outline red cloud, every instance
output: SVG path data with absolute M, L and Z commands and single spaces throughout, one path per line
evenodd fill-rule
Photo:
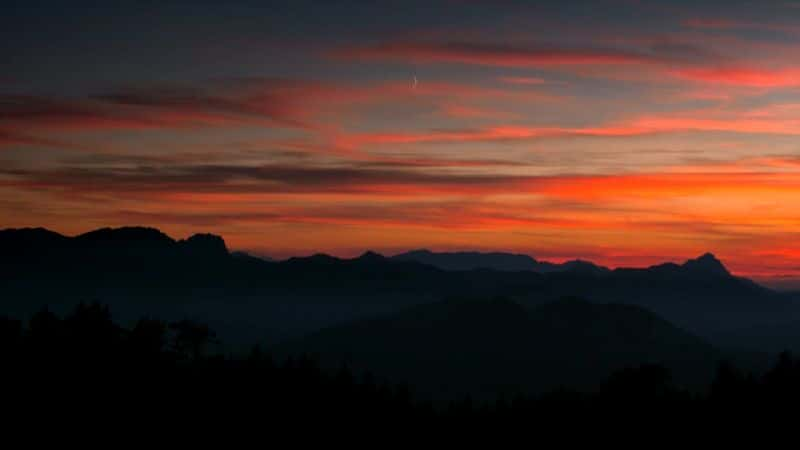
M 513 140 L 523 140 L 572 136 L 613 137 L 639 136 L 648 134 L 695 131 L 767 134 L 800 134 L 800 121 L 788 118 L 767 118 L 751 117 L 745 114 L 729 117 L 705 117 L 705 112 L 701 111 L 690 114 L 655 116 L 646 116 L 610 124 L 578 128 L 522 126 L 499 126 L 475 129 L 453 130 L 432 130 L 420 132 L 398 133 L 382 133 L 344 134 L 338 136 L 335 141 L 337 147 L 354 149 L 375 145 L 397 145 L 429 143 L 479 142 Z
M 167 106 L 126 104 L 93 99 L 57 99 L 22 96 L 0 98 L 0 117 L 9 125 L 21 130 L 27 130 L 47 128 L 52 129 L 136 129 L 162 128 L 227 123 L 232 122 L 232 117 L 226 113 L 207 108 L 171 105 Z
M 506 77 L 500 77 L 498 81 L 509 84 L 526 85 L 537 85 L 544 84 L 547 82 L 545 79 L 536 77 L 516 77 L 508 76 Z
M 772 70 L 742 67 L 725 67 L 721 68 L 699 68 L 683 69 L 672 72 L 678 77 L 694 81 L 751 87 L 768 88 L 791 87 L 800 85 L 800 69 L 789 68 Z
M 50 142 L 44 140 L 30 137 L 0 130 L 0 148 L 21 145 L 35 145 L 46 144 Z
M 474 115 L 477 110 L 451 109 L 447 100 L 454 98 L 464 99 L 471 98 L 491 99 L 509 97 L 543 100 L 553 100 L 553 96 L 533 92 L 516 93 L 473 85 L 424 80 L 412 89 L 412 82 L 390 82 L 368 85 L 358 85 L 275 79 L 250 79 L 246 80 L 232 80 L 204 90 L 173 86 L 165 87 L 128 89 L 84 98 L 60 98 L 29 96 L 0 96 L 0 119 L 18 135 L 42 129 L 76 130 L 182 128 L 201 126 L 224 126 L 264 124 L 331 132 L 340 124 L 322 119 L 361 107 L 390 101 L 407 99 L 412 95 L 419 100 L 424 100 L 433 107 L 439 105 L 446 113 Z M 1 142 L 11 139 L 0 137 Z
M 68 142 L 60 141 L 49 139 L 35 137 L 24 134 L 2 130 L 0 130 L 0 148 L 11 147 L 28 147 L 33 146 L 55 148 L 75 149 L 84 150 L 84 147 Z

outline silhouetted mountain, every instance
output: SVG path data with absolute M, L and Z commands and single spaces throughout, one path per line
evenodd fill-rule
M 317 254 L 307 257 L 294 257 L 276 264 L 271 272 L 263 275 L 272 277 L 274 282 L 283 283 L 301 281 L 308 283 L 305 287 L 331 289 L 335 291 L 340 289 L 362 291 L 384 291 L 429 289 L 435 286 L 442 287 L 442 283 L 448 283 L 442 276 L 443 271 L 420 263 L 392 260 L 374 252 L 368 251 L 358 257 L 350 259 L 343 259 L 324 254 Z
M 367 251 L 360 256 L 356 259 L 361 263 L 373 263 L 380 264 L 386 262 L 387 258 L 381 254 L 371 251 Z
M 117 247 L 126 250 L 136 246 L 149 246 L 154 247 L 163 246 L 165 247 L 174 243 L 175 241 L 164 233 L 157 229 L 145 227 L 124 227 L 120 228 L 104 228 L 82 234 L 73 239 L 79 243 L 91 243 L 99 246 L 102 245 L 106 247 Z
M 767 330 L 771 324 L 800 320 L 800 307 L 785 297 L 742 278 L 732 276 L 710 253 L 682 264 L 669 263 L 647 268 L 605 270 L 585 261 L 574 261 L 559 265 L 559 270 L 444 270 L 437 264 L 399 256 L 388 258 L 371 251 L 351 260 L 320 254 L 274 262 L 229 253 L 221 237 L 198 234 L 180 242 L 153 228 L 128 227 L 117 229 L 106 228 L 70 238 L 42 229 L 0 230 L 0 292 L 6 312 L 29 314 L 46 304 L 68 308 L 83 300 L 103 300 L 123 314 L 155 313 L 174 318 L 189 313 L 225 332 L 227 326 L 236 336 L 251 339 L 266 328 L 280 333 L 268 339 L 289 337 L 346 321 L 389 313 L 415 304 L 428 303 L 453 296 L 506 296 L 528 306 L 536 306 L 564 296 L 577 296 L 598 303 L 625 303 L 645 307 L 681 327 L 702 336 L 724 336 L 727 330 Z M 438 261 L 455 261 L 449 267 L 485 266 L 485 254 L 446 254 L 411 252 Z M 487 259 L 498 267 L 512 268 L 522 264 L 541 268 L 548 264 L 522 255 L 495 254 Z
M 204 272 L 218 270 L 230 257 L 222 237 L 207 234 L 195 235 L 185 240 L 176 241 L 157 229 L 142 227 L 124 227 L 120 228 L 104 228 L 70 238 L 41 229 L 3 230 L 0 234 L 0 246 L 3 250 L 0 260 L 4 276 L 14 279 L 44 280 L 53 279 L 65 280 L 72 284 L 87 280 L 100 284 L 110 280 L 136 280 L 141 284 L 157 281 L 161 284 L 188 272 Z
M 209 234 L 195 234 L 189 238 L 178 242 L 179 245 L 185 253 L 189 254 L 195 257 L 210 259 L 216 259 L 220 260 L 230 256 L 224 241 L 220 236 Z
M 600 266 L 588 261 L 580 260 L 571 260 L 560 264 L 557 264 L 545 262 L 539 262 L 539 267 L 538 271 L 543 273 L 568 271 L 577 272 L 581 272 L 589 274 L 595 274 L 595 275 L 608 273 L 611 270 L 603 266 Z
M 260 262 L 276 262 L 271 258 L 260 256 L 255 256 L 243 251 L 232 251 L 229 255 L 233 258 L 241 261 Z
M 456 398 L 465 393 L 488 397 L 500 393 L 537 392 L 562 386 L 590 387 L 617 369 L 647 363 L 663 364 L 672 368 L 678 381 L 697 386 L 711 379 L 719 353 L 703 341 L 681 330 L 646 310 L 628 305 L 599 305 L 576 299 L 566 299 L 530 309 L 508 300 L 448 301 L 419 306 L 388 316 L 323 330 L 282 346 L 279 351 L 290 354 L 305 353 L 318 356 L 324 364 L 334 367 L 343 363 L 358 370 L 367 369 L 396 381 L 407 381 L 424 389 L 435 398 Z
M 536 260 L 527 255 L 506 253 L 454 252 L 437 253 L 424 249 L 410 251 L 393 256 L 393 260 L 418 262 L 436 267 L 445 270 L 455 270 L 459 271 L 479 269 L 490 269 L 510 271 L 531 271 L 536 270 L 538 264 Z
M 714 275 L 719 276 L 731 276 L 730 272 L 725 267 L 712 253 L 707 253 L 695 259 L 691 259 L 682 264 L 684 269 L 700 274 Z
M 166 260 L 172 260 L 177 250 L 176 242 L 171 238 L 157 229 L 140 227 L 124 227 L 115 229 L 105 228 L 79 235 L 72 239 L 69 249 L 71 254 L 63 255 L 65 262 L 72 258 L 76 268 L 96 266 L 108 272 L 137 269 L 146 270 L 148 266 L 160 264 Z
M 607 272 L 608 269 L 594 264 L 590 262 L 578 260 L 570 261 L 560 264 L 539 261 L 527 255 L 497 252 L 435 252 L 425 249 L 411 251 L 394 256 L 390 259 L 404 261 L 415 261 L 449 271 L 466 271 L 478 269 L 491 269 L 501 271 L 531 271 L 544 273 L 574 270 L 598 273 Z
M 720 261 L 712 253 L 707 253 L 697 258 L 687 260 L 684 264 L 680 265 L 673 263 L 665 263 L 649 267 L 647 270 L 653 273 L 669 277 L 717 278 L 731 278 L 732 276 Z M 624 271 L 627 269 L 620 269 Z
M 2 243 L 4 252 L 13 252 L 23 248 L 32 249 L 46 248 L 49 246 L 59 246 L 70 239 L 55 232 L 42 228 L 23 228 L 21 229 L 8 229 L 0 230 L 0 243 Z
M 21 262 L 31 259 L 42 259 L 46 258 L 48 254 L 59 251 L 69 243 L 71 239 L 60 234 L 41 228 L 24 228 L 20 229 L 10 229 L 0 230 L 0 261 L 4 261 L 15 260 Z

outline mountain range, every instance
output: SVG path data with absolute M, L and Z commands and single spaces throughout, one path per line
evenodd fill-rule
M 502 296 L 530 309 L 570 295 L 601 304 L 628 304 L 648 309 L 679 327 L 726 347 L 731 341 L 757 350 L 775 348 L 772 327 L 778 324 L 794 337 L 778 344 L 800 347 L 800 333 L 791 333 L 800 316 L 800 309 L 793 297 L 769 290 L 749 280 L 731 275 L 722 262 L 709 253 L 681 264 L 667 263 L 644 268 L 619 268 L 611 270 L 582 260 L 559 264 L 541 262 L 524 255 L 497 253 L 437 253 L 419 250 L 388 257 L 370 251 L 349 260 L 322 254 L 271 261 L 228 250 L 222 237 L 201 233 L 179 241 L 153 228 L 129 227 L 113 229 L 106 228 L 71 237 L 40 228 L 0 230 L 0 291 L 5 313 L 29 314 L 46 304 L 55 309 L 67 309 L 79 301 L 98 300 L 110 304 L 128 321 L 147 313 L 171 317 L 191 316 L 229 333 L 229 342 L 277 341 L 295 338 L 322 328 L 393 313 L 412 306 L 432 303 L 448 298 Z
M 571 272 L 589 275 L 629 274 L 642 269 L 609 269 L 584 260 L 572 260 L 561 264 L 539 261 L 527 255 L 501 252 L 433 252 L 429 250 L 415 250 L 388 257 L 369 251 L 356 258 L 344 259 L 324 254 L 317 254 L 307 257 L 294 257 L 284 261 L 252 256 L 244 252 L 229 252 L 222 237 L 211 234 L 196 234 L 184 240 L 175 240 L 157 229 L 141 227 L 103 228 L 73 237 L 68 237 L 43 228 L 8 229 L 0 230 L 0 246 L 4 250 L 0 263 L 24 273 L 25 268 L 37 270 L 72 270 L 80 267 L 53 267 L 54 263 L 69 261 L 85 266 L 100 265 L 112 271 L 121 267 L 157 265 L 178 260 L 195 265 L 218 265 L 244 261 L 255 264 L 272 263 L 287 267 L 354 267 L 366 264 L 375 264 L 387 268 L 412 267 L 411 263 L 418 263 L 417 268 L 422 271 L 422 264 L 445 271 L 472 271 L 489 270 L 501 272 L 533 272 L 544 274 Z M 667 263 L 650 267 L 646 271 L 668 275 L 690 277 L 714 276 L 731 277 L 730 273 L 714 255 L 707 253 L 683 264 Z
M 491 269 L 501 271 L 532 271 L 542 273 L 569 271 L 584 271 L 590 273 L 606 273 L 609 269 L 590 262 L 579 260 L 568 261 L 561 264 L 539 261 L 528 255 L 499 252 L 435 252 L 425 249 L 421 249 L 398 254 L 390 258 L 399 261 L 413 261 L 437 267 L 443 270 L 456 271 L 483 269 Z

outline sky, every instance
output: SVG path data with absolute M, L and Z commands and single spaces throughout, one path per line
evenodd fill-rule
M 711 251 L 737 274 L 776 284 L 800 281 L 800 1 L 467 1 L 240 1 L 34 2 L 6 2 L 0 23 L 0 228 L 42 226 L 68 235 L 106 226 L 145 225 L 181 238 L 200 231 L 221 234 L 231 248 L 279 258 L 321 252 L 350 257 L 369 249 L 389 254 L 409 249 L 514 251 L 553 261 L 581 258 L 614 267 L 680 261 Z

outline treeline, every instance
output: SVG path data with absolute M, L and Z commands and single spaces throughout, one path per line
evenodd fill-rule
M 702 394 L 691 393 L 672 384 L 669 369 L 656 365 L 644 365 L 615 372 L 597 392 L 577 392 L 566 389 L 538 396 L 519 395 L 489 403 L 474 403 L 468 395 L 444 405 L 414 399 L 413 387 L 385 382 L 368 373 L 354 374 L 345 367 L 332 372 L 319 368 L 312 357 L 301 356 L 276 362 L 256 346 L 247 358 L 234 358 L 207 351 L 217 338 L 207 326 L 187 320 L 170 323 L 145 317 L 128 329 L 115 324 L 107 307 L 97 304 L 82 304 L 63 319 L 45 308 L 26 322 L 6 317 L 0 318 L 0 348 L 8 405 L 16 404 L 17 411 L 52 413 L 70 408 L 91 406 L 96 411 L 147 411 L 147 419 L 173 420 L 177 417 L 216 417 L 224 421 L 234 416 L 251 420 L 268 414 L 298 420 L 355 421 L 359 423 L 456 424 L 474 423 L 478 425 L 586 420 L 635 419 L 667 415 L 686 420 L 723 415 L 747 415 L 794 406 L 800 397 L 800 362 L 785 352 L 768 372 L 758 376 L 741 372 L 729 364 L 721 364 L 713 384 Z

